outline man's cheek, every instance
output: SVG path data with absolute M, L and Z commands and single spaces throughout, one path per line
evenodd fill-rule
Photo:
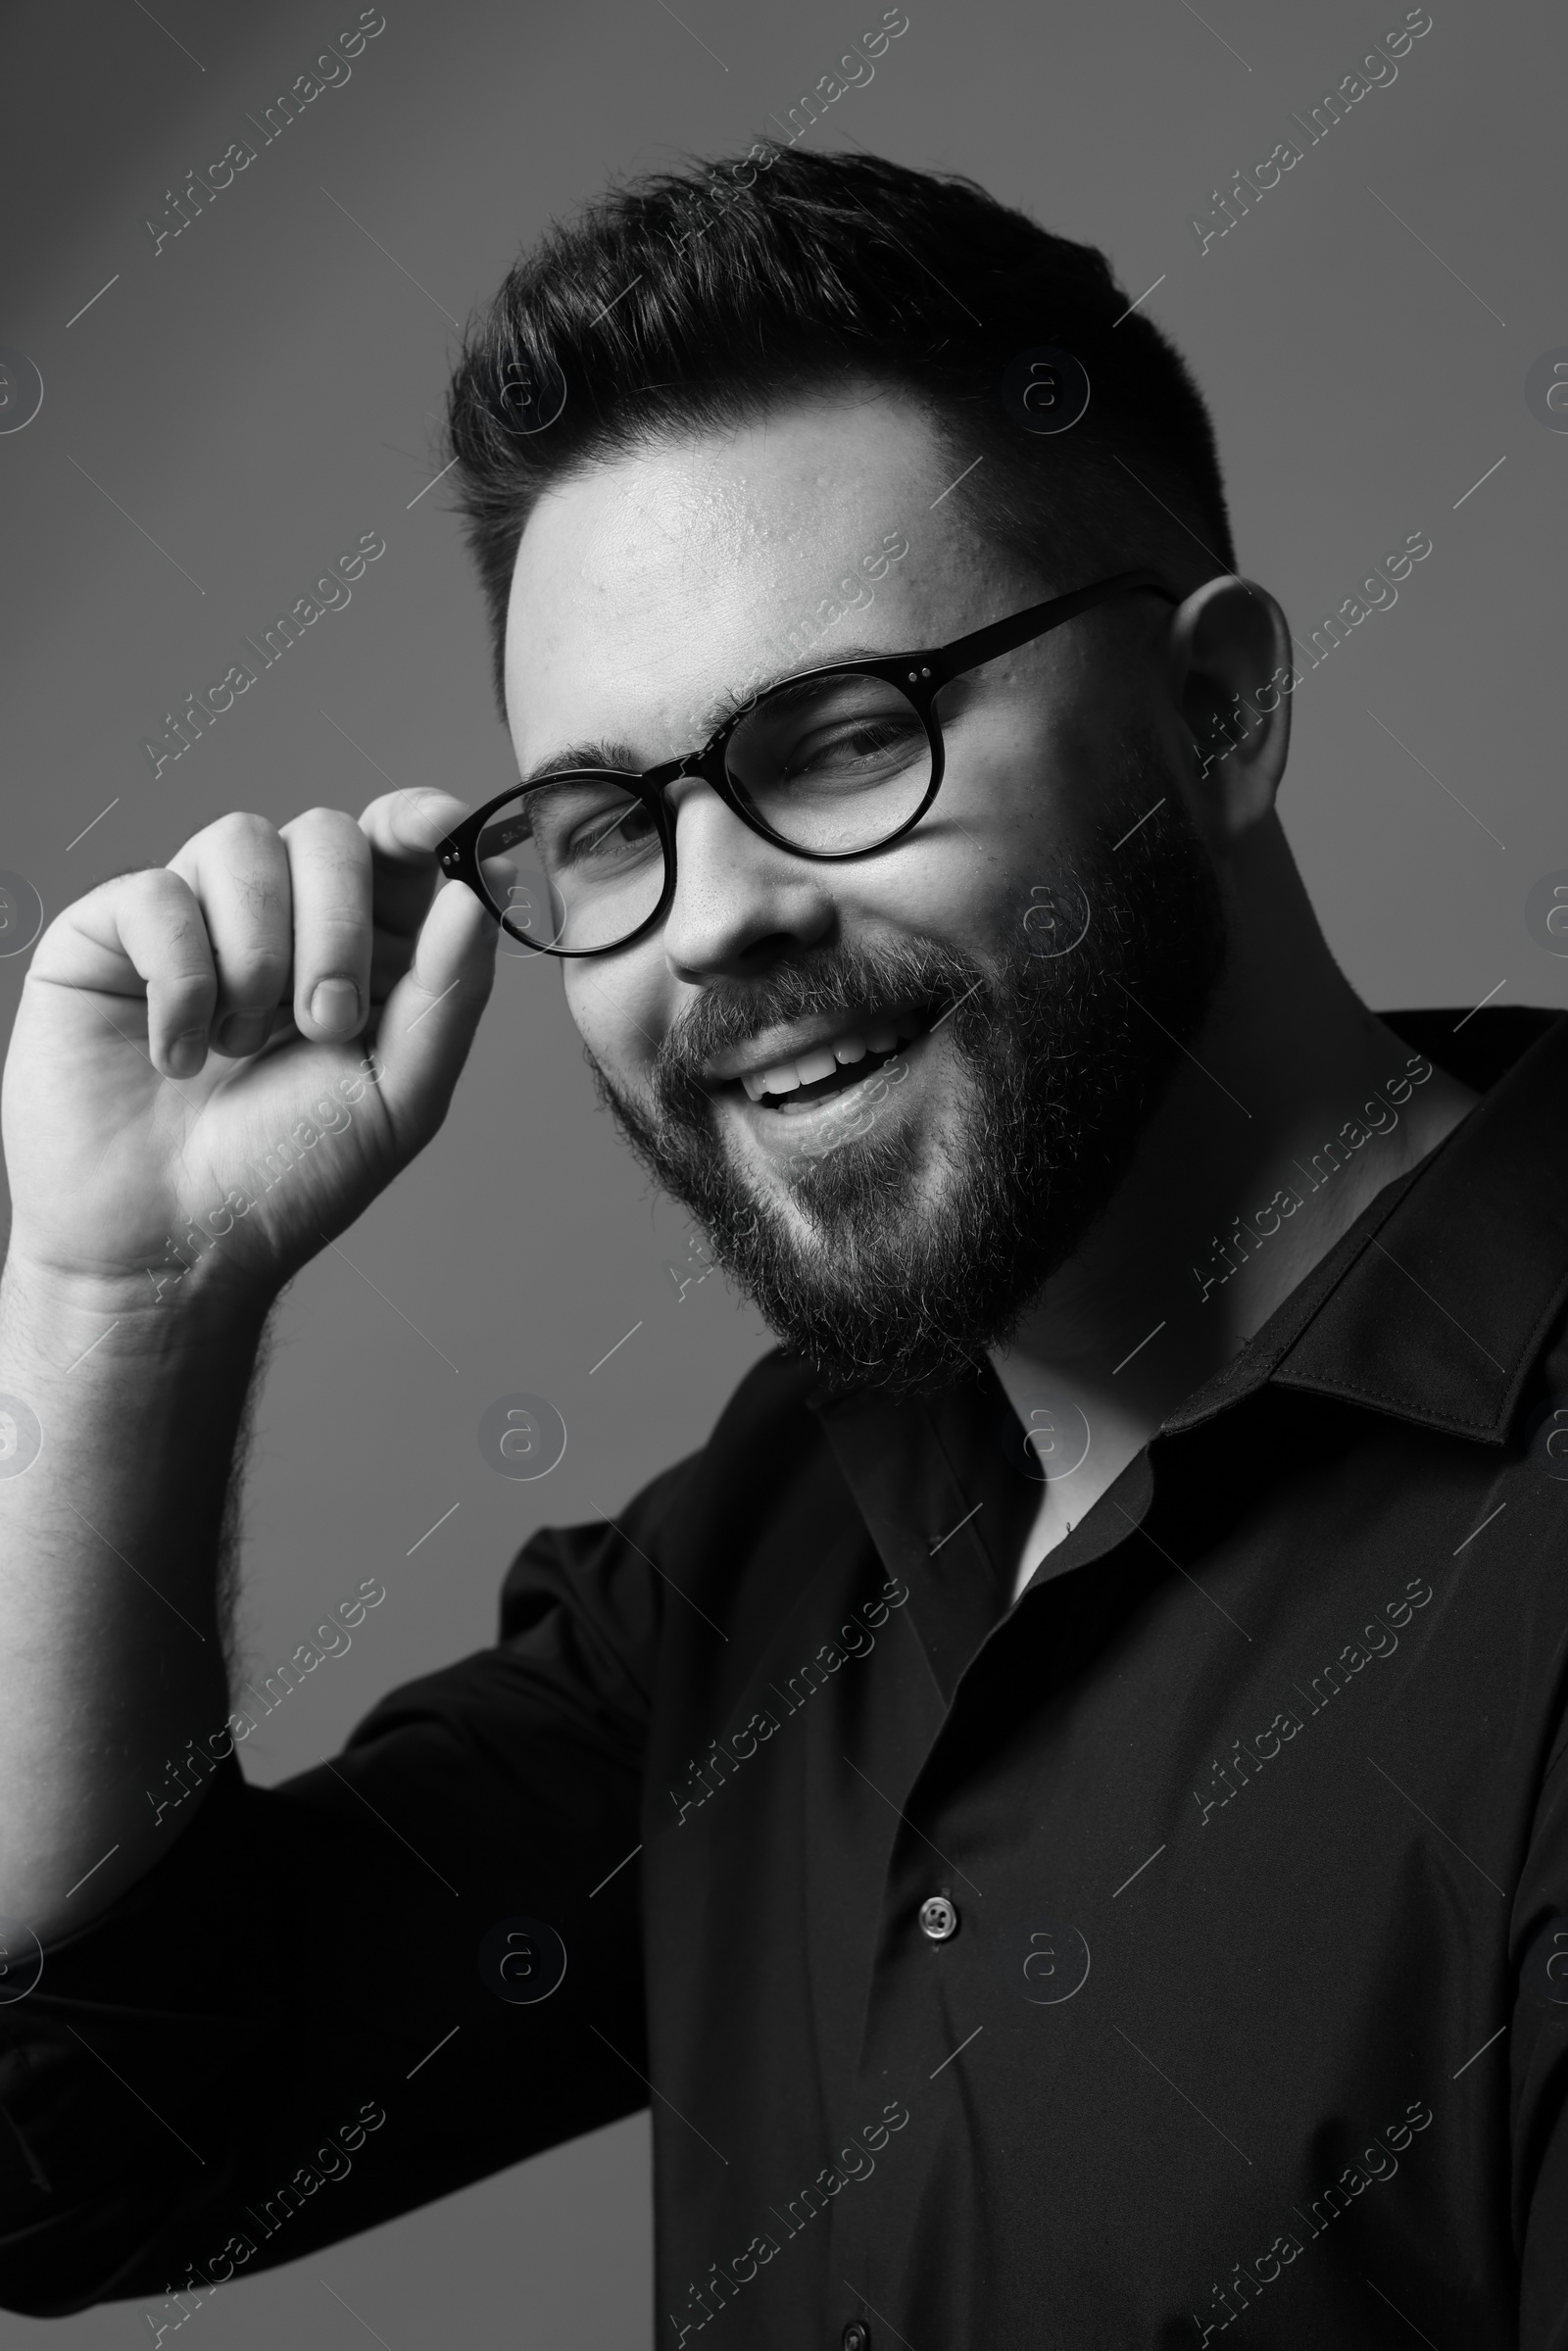
M 586 1049 L 602 1075 L 630 1100 L 641 1103 L 649 1098 L 656 1044 L 667 1024 L 662 1012 L 641 1003 L 628 987 L 624 990 L 584 966 L 564 961 L 566 1007 Z

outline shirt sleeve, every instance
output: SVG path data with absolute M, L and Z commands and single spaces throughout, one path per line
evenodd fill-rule
M 608 1525 L 541 1532 L 514 1561 L 504 1590 L 501 1643 L 394 1690 L 361 1723 L 338 1757 L 268 1790 L 248 1786 L 235 1759 L 222 1763 L 172 1849 L 84 1933 L 49 1950 L 36 1988 L 0 2005 L 0 2307 L 35 2316 L 62 2316 L 103 2299 L 195 2291 L 286 2261 L 377 2223 L 647 2103 L 638 1847 L 642 1767 L 662 1588 L 645 1559 L 681 1463 Z

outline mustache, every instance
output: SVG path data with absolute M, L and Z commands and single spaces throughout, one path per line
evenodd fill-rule
M 711 1100 L 702 1072 L 714 1056 L 746 1045 L 774 1026 L 824 1015 L 844 1014 L 849 1020 L 899 1004 L 938 1017 L 965 999 L 982 1013 L 989 974 L 974 958 L 937 941 L 911 938 L 875 946 L 839 944 L 777 967 L 757 984 L 709 985 L 674 1021 L 658 1048 L 651 1072 L 651 1089 L 663 1110 L 687 1124 L 708 1122 Z

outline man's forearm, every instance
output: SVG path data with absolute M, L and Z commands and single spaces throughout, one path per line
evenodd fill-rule
M 225 1301 L 176 1308 L 127 1287 L 65 1282 L 11 1262 L 0 1284 L 0 1911 L 45 1941 L 75 1932 L 159 1859 L 196 1806 L 158 1819 L 157 1794 L 192 1738 L 204 1741 L 226 1721 L 227 1686 L 219 1587 L 227 1488 L 266 1314 Z

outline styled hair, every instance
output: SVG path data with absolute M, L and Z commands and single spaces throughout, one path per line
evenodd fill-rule
M 789 399 L 868 382 L 913 395 L 963 480 L 955 493 L 979 532 L 1020 558 L 1054 593 L 1107 569 L 1159 564 L 1194 582 L 1234 568 L 1234 552 L 1211 417 L 1176 348 L 1129 301 L 1100 250 L 1054 234 L 961 175 L 920 171 L 869 155 L 812 154 L 760 141 L 747 156 L 641 177 L 608 192 L 521 256 L 467 337 L 448 393 L 450 474 L 487 603 L 496 689 L 503 708 L 506 614 L 517 546 L 534 502 L 552 485 L 653 441 L 745 423 Z M 1012 363 L 1041 347 L 1068 351 L 1088 372 L 1089 406 L 1072 429 L 1049 435 L 1030 429 L 1003 383 Z

